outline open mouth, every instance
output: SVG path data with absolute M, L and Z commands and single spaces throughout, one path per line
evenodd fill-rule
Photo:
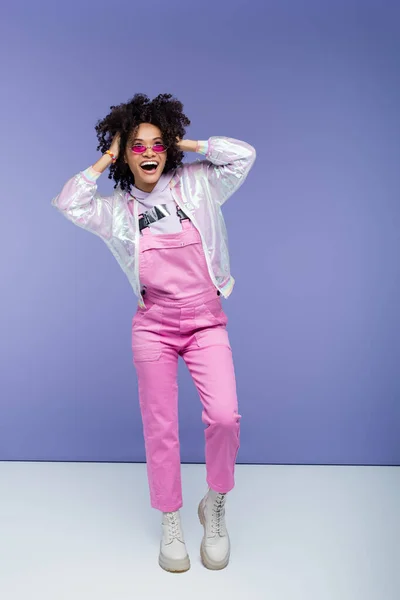
M 158 165 L 159 164 L 155 161 L 146 161 L 140 165 L 141 169 L 148 174 L 153 174 L 157 171 Z

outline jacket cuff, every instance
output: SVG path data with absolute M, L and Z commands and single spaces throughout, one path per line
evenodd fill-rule
M 198 141 L 196 152 L 204 155 L 208 155 L 207 154 L 209 150 L 209 145 L 208 141 Z
M 83 178 L 90 183 L 95 183 L 101 174 L 101 173 L 97 171 L 91 166 L 82 172 L 82 174 Z

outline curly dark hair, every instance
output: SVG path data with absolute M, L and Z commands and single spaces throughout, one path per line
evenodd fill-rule
M 176 168 L 182 164 L 184 154 L 176 145 L 177 138 L 182 139 L 186 132 L 186 127 L 190 125 L 190 121 L 183 112 L 183 104 L 170 94 L 161 94 L 152 100 L 145 94 L 136 94 L 129 102 L 110 107 L 110 112 L 104 119 L 99 120 L 95 128 L 99 144 L 96 148 L 103 153 L 108 150 L 114 137 L 119 132 L 121 136 L 120 143 L 121 150 L 116 162 L 110 166 L 109 179 L 113 179 L 115 183 L 114 188 L 120 187 L 123 191 L 129 191 L 134 184 L 134 177 L 128 165 L 124 160 L 124 150 L 131 136 L 141 123 L 150 123 L 156 126 L 161 130 L 164 142 L 168 146 L 166 164 L 163 172 L 165 173 Z

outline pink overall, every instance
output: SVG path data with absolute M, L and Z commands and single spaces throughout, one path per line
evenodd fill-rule
M 189 220 L 185 220 L 179 233 L 153 234 L 150 228 L 143 229 L 140 240 L 140 280 L 145 292 L 145 308 L 139 308 L 132 321 L 132 344 L 134 363 L 138 375 L 139 398 L 143 424 L 151 506 L 164 512 L 177 511 L 182 505 L 180 450 L 178 427 L 178 392 L 177 379 L 178 357 L 182 356 L 196 385 L 203 406 L 202 419 L 205 424 L 205 455 L 208 486 L 218 492 L 229 492 L 234 486 L 234 468 L 239 445 L 239 421 L 235 376 L 231 350 L 226 329 L 227 319 L 223 311 L 220 298 L 210 278 L 199 233 Z

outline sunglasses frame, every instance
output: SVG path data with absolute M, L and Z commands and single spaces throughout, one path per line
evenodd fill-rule
M 130 149 L 133 154 L 143 154 L 145 153 L 147 149 L 151 148 L 156 154 L 161 154 L 167 151 L 168 149 L 168 147 L 164 144 L 157 143 L 150 146 L 146 146 L 143 144 L 139 144 L 139 146 L 141 146 L 145 149 L 141 152 L 135 152 L 133 149 L 135 145 L 131 146 Z M 164 148 L 164 150 L 162 151 L 158 151 L 154 150 L 155 145 L 156 146 L 163 146 Z

